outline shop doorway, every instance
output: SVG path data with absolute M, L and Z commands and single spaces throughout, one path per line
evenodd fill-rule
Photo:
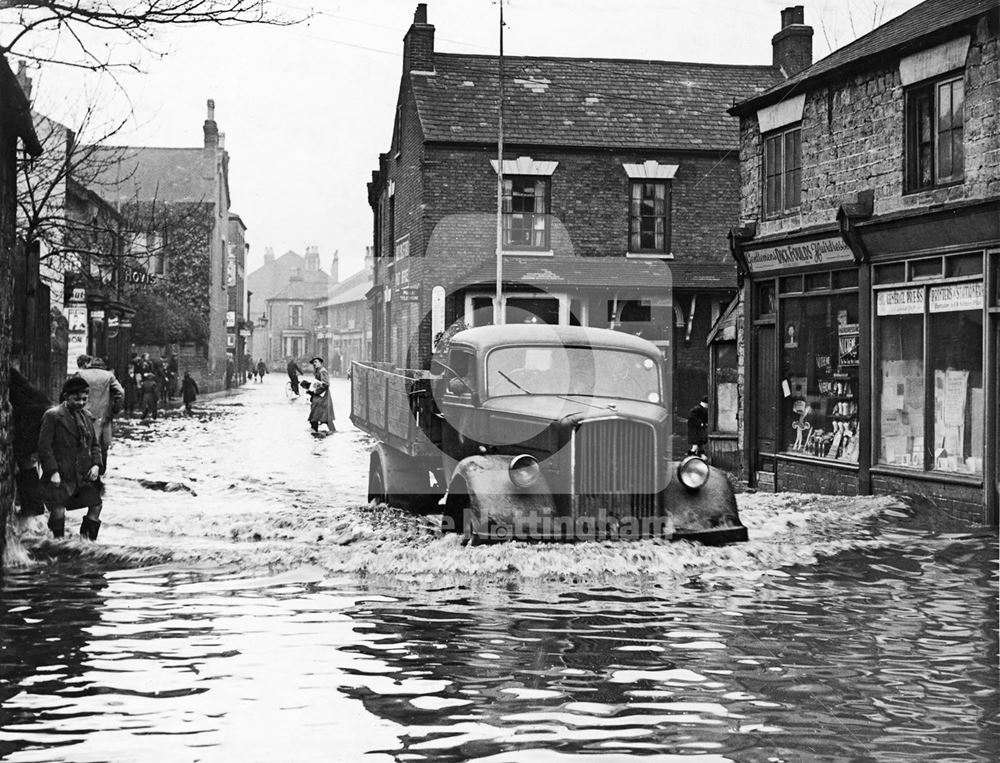
M 754 469 L 759 470 L 765 468 L 761 461 L 764 454 L 769 463 L 776 449 L 778 409 L 777 404 L 778 379 L 775 348 L 776 334 L 775 326 L 771 324 L 755 326 L 756 338 L 755 345 L 756 349 L 754 381 L 755 397 L 754 447 L 755 459 Z

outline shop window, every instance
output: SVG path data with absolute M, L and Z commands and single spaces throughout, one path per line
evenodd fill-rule
M 800 202 L 801 174 L 801 163 L 800 126 L 768 135 L 764 141 L 764 177 L 765 213 L 769 216 L 778 216 L 798 209 Z
M 536 298 L 508 297 L 506 301 L 506 311 L 505 322 L 509 324 L 520 323 L 540 323 L 552 325 L 559 325 L 559 302 L 556 298 Z
M 924 324 L 922 290 L 917 290 L 919 298 L 893 302 L 901 307 L 889 308 L 880 303 L 879 310 L 914 309 L 920 314 L 886 315 L 877 319 L 880 358 L 877 397 L 879 401 L 880 463 L 896 466 L 924 469 L 924 425 L 925 389 L 923 352 Z M 907 301 L 912 307 L 902 307 Z
M 630 187 L 629 246 L 629 251 L 635 253 L 649 252 L 654 253 L 670 253 L 670 184 L 665 181 L 631 181 Z
M 931 468 L 940 471 L 982 475 L 984 448 L 984 391 L 982 369 L 982 311 L 976 311 L 934 313 L 930 314 L 929 341 L 934 388 L 933 433 L 931 456 Z
M 973 306 L 982 304 L 983 283 L 973 283 L 921 286 L 877 292 L 876 299 L 879 382 L 877 393 L 879 404 L 879 463 L 900 467 L 979 476 L 983 474 L 985 406 L 982 355 L 983 329 L 981 308 Z M 929 356 L 924 357 L 925 341 Z
M 785 401 L 784 432 L 784 452 L 852 463 L 858 462 L 859 447 L 858 434 L 858 301 L 856 293 L 788 299 L 784 301 L 781 328 L 782 388 Z
M 735 342 L 720 341 L 713 343 L 715 384 L 715 403 L 712 413 L 712 431 L 719 433 L 738 433 L 738 365 L 737 346 Z
M 536 176 L 505 176 L 503 180 L 503 197 L 502 201 L 503 221 L 503 244 L 505 248 L 537 250 L 547 249 L 549 245 L 548 216 L 549 179 Z
M 964 173 L 964 74 L 960 76 L 923 84 L 906 92 L 906 160 L 907 190 L 913 191 L 944 184 L 961 181 Z
M 773 281 L 765 281 L 757 284 L 755 304 L 756 308 L 756 318 L 773 318 L 776 311 L 776 303 L 775 286 Z

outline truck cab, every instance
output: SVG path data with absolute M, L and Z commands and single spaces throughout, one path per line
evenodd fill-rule
M 442 510 L 433 499 L 444 494 L 443 527 L 462 533 L 469 541 L 626 539 L 648 537 L 685 538 L 710 543 L 727 543 L 746 539 L 728 479 L 697 456 L 676 463 L 670 460 L 670 379 L 658 348 L 646 340 L 616 331 L 578 327 L 521 324 L 481 327 L 458 332 L 436 352 L 429 373 L 413 377 L 406 394 L 414 427 L 407 439 L 422 439 L 422 447 L 404 453 L 381 437 L 372 458 L 376 489 L 390 495 L 386 481 L 401 483 L 408 472 L 410 488 L 428 486 L 425 508 Z M 371 433 L 367 421 L 354 422 Z M 396 492 L 413 497 L 408 489 Z

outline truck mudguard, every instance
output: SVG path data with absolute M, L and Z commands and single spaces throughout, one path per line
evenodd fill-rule
M 511 481 L 508 470 L 511 462 L 515 456 L 490 454 L 470 456 L 459 462 L 449 483 L 448 514 L 453 522 L 463 522 L 455 528 L 465 530 L 470 518 L 474 534 L 484 540 L 509 540 L 515 537 L 539 537 L 539 531 L 554 512 L 554 502 L 544 473 L 539 475 L 537 482 L 529 488 L 520 488 Z

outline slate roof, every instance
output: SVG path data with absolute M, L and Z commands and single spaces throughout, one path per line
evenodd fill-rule
M 326 283 L 320 282 L 312 282 L 298 280 L 289 282 L 289 283 L 275 294 L 264 301 L 301 300 L 305 301 L 322 299 L 326 294 L 327 288 Z
M 366 300 L 366 294 L 373 284 L 373 275 L 370 269 L 364 269 L 353 274 L 331 288 L 326 300 L 316 306 L 320 308 Z
M 735 101 L 762 93 L 782 79 L 777 67 L 610 59 L 539 57 L 504 57 L 505 91 L 504 137 L 507 143 L 696 150 L 728 150 L 738 146 L 738 121 L 726 113 Z M 426 141 L 495 143 L 497 136 L 497 56 L 435 53 L 435 72 L 409 74 L 420 121 Z
M 216 199 L 213 184 L 215 173 L 215 159 L 212 153 L 199 148 L 118 147 L 94 146 L 92 155 L 97 174 L 93 182 L 88 183 L 93 190 L 110 202 L 146 201 L 214 203 Z
M 927 0 L 836 51 L 764 93 L 744 100 L 730 111 L 734 114 L 743 114 L 775 101 L 790 91 L 803 92 L 805 84 L 828 77 L 839 69 L 861 66 L 868 60 L 908 46 L 918 49 L 917 41 L 941 35 L 942 31 L 953 25 L 991 11 L 998 14 L 998 0 Z M 934 39 L 927 39 L 926 43 L 931 45 Z

